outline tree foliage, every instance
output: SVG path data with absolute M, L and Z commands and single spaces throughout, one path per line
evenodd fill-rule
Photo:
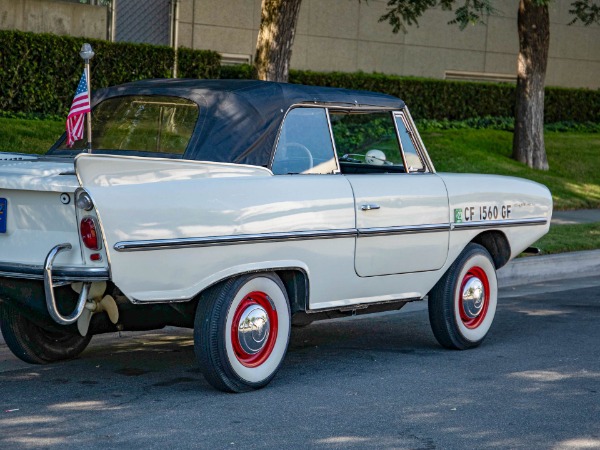
M 447 23 L 452 24 L 457 24 L 462 31 L 470 24 L 483 23 L 486 16 L 496 13 L 492 0 L 388 0 L 387 4 L 388 10 L 378 21 L 382 22 L 387 21 L 392 27 L 394 34 L 400 31 L 407 32 L 407 26 L 418 25 L 418 20 L 428 9 L 439 7 L 443 10 L 455 11 L 455 18 Z M 580 22 L 584 25 L 600 24 L 600 4 L 593 0 L 576 0 L 571 2 L 569 13 L 574 16 L 569 25 Z M 533 0 L 537 6 L 548 6 L 553 0 Z
M 574 17 L 570 24 L 573 24 L 580 20 L 585 26 L 590 25 L 595 23 L 600 25 L 600 4 L 596 4 L 593 0 L 578 0 L 571 3 L 571 9 L 569 11 Z
M 549 49 L 549 15 L 548 6 L 551 0 L 520 0 L 518 14 L 519 48 L 515 116 L 515 129 L 513 147 L 513 158 L 526 164 L 533 168 L 544 170 L 548 169 L 543 133 L 544 113 L 544 88 Z M 379 21 L 388 21 L 396 33 L 401 30 L 406 32 L 406 27 L 414 24 L 418 26 L 418 18 L 430 8 L 439 7 L 443 10 L 450 10 L 459 5 L 454 11 L 456 16 L 449 23 L 458 25 L 461 30 L 470 24 L 483 23 L 485 18 L 495 12 L 491 0 L 388 0 L 388 10 Z M 585 25 L 600 23 L 600 6 L 593 0 L 576 0 L 571 3 L 570 13 L 575 17 L 570 24 L 580 21 Z
M 378 20 L 381 22 L 388 21 L 392 26 L 393 32 L 396 33 L 400 31 L 407 32 L 406 26 L 414 25 L 418 26 L 418 19 L 424 14 L 426 10 L 439 6 L 443 10 L 452 11 L 455 6 L 456 0 L 422 0 L 418 1 L 410 0 L 389 0 L 387 4 L 389 10 Z M 484 18 L 496 11 L 492 4 L 491 0 L 464 0 L 464 3 L 455 10 L 455 18 L 448 23 L 451 24 L 457 24 L 462 31 L 465 28 L 470 24 L 484 23 Z

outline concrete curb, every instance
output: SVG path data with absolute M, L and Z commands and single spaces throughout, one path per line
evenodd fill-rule
M 514 260 L 498 271 L 498 282 L 500 287 L 516 286 L 554 280 L 588 277 L 591 276 L 600 276 L 600 250 L 591 250 L 589 251 L 571 252 L 553 255 L 535 256 L 520 258 Z

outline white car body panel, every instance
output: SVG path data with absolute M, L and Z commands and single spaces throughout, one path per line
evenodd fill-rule
M 196 355 L 206 380 L 219 390 L 238 392 L 261 388 L 271 380 L 283 362 L 292 325 L 302 326 L 319 320 L 396 310 L 427 297 L 433 337 L 444 347 L 458 349 L 475 348 L 486 336 L 494 317 L 498 298 L 496 271 L 549 231 L 552 206 L 550 191 L 538 183 L 510 177 L 437 173 L 403 100 L 381 93 L 247 80 L 141 80 L 97 91 L 94 98 L 90 141 L 67 142 L 65 133 L 44 156 L 0 153 L 0 321 L 8 348 L 25 362 L 49 362 L 77 357 L 93 335 L 118 331 L 150 330 L 170 326 L 193 328 Z
M 500 224 L 495 228 L 506 234 L 519 252 L 533 240 L 547 231 L 551 205 L 539 199 L 548 195 L 546 187 L 528 181 L 501 177 L 442 174 L 374 176 L 314 175 L 273 176 L 267 169 L 226 164 L 82 154 L 76 158 L 77 175 L 96 206 L 110 263 L 112 281 L 135 303 L 187 301 L 212 284 L 240 273 L 294 268 L 305 272 L 309 281 L 309 308 L 313 310 L 395 300 L 423 298 L 462 250 L 482 229 L 463 228 L 445 231 L 357 238 L 352 231 L 377 227 L 419 226 L 424 223 L 457 226 L 451 211 L 472 206 L 515 204 L 515 199 L 524 204 L 511 210 L 513 219 L 544 218 L 544 225 L 506 228 Z M 397 191 L 386 197 L 375 197 L 368 193 L 383 189 L 382 182 L 397 183 Z M 381 210 L 361 211 L 362 203 L 380 202 Z M 473 185 L 494 186 L 489 191 L 469 192 Z M 122 244 L 149 246 L 135 249 L 117 249 Z M 228 242 L 227 237 L 246 236 L 247 240 Z M 354 266 L 354 253 L 364 252 Z M 375 222 L 371 213 L 382 213 Z M 363 276 L 374 272 L 381 276 Z M 446 197 L 446 186 L 451 198 Z
M 60 194 L 56 192 L 37 192 L 26 190 L 6 190 L 2 195 L 9 199 L 7 212 L 10 219 L 7 225 L 6 233 L 0 234 L 0 245 L 2 249 L 0 256 L 0 261 L 10 261 L 20 264 L 42 264 L 48 252 L 56 243 L 69 242 L 73 243 L 73 251 L 60 254 L 57 259 L 57 265 L 82 265 L 82 260 L 76 218 L 75 208 L 72 201 L 67 205 L 62 204 L 59 198 Z
M 418 174 L 407 176 L 403 174 L 388 174 L 384 175 L 348 175 L 356 200 L 357 227 L 359 231 L 356 247 L 356 272 L 363 277 L 436 270 L 440 269 L 446 261 L 449 235 L 448 204 L 446 189 L 441 179 L 436 174 Z M 436 232 L 431 232 L 423 226 L 432 226 L 446 229 Z M 379 209 L 368 210 L 369 205 L 376 205 Z M 400 227 L 398 234 L 394 233 L 394 227 Z M 402 232 L 413 229 L 409 234 Z M 382 235 L 377 234 L 380 229 Z
M 188 302 L 216 283 L 245 273 L 295 270 L 305 274 L 307 287 L 306 309 L 312 312 L 385 302 L 423 299 L 469 243 L 487 233 L 500 243 L 499 265 L 518 255 L 549 230 L 553 202 L 548 189 L 538 183 L 511 177 L 436 173 L 415 129 L 412 142 L 423 164 L 421 172 L 405 173 L 404 166 L 377 164 L 377 170 L 357 164 L 359 172 L 344 172 L 342 163 L 361 163 L 335 153 L 332 127 L 328 121 L 331 145 L 330 173 L 275 175 L 263 166 L 175 159 L 81 153 L 73 160 L 54 157 L 42 158 L 26 155 L 0 154 L 0 198 L 7 198 L 7 231 L 0 234 L 0 276 L 27 278 L 32 270 L 39 279 L 45 259 L 59 245 L 70 244 L 70 251 L 61 251 L 53 262 L 56 270 L 92 269 L 86 282 L 109 281 L 133 304 Z M 92 217 L 102 244 L 100 249 L 86 247 L 80 234 L 81 219 Z M 89 210 L 76 206 L 76 197 L 85 191 L 94 203 Z M 66 274 L 64 284 L 75 281 Z M 322 148 L 312 141 L 313 150 Z
M 23 190 L 41 192 L 59 192 L 59 193 L 72 191 L 78 186 L 77 181 L 74 176 L 72 160 L 67 159 L 63 162 L 38 160 L 36 156 L 32 155 L 11 153 L 0 153 L 0 165 L 3 175 L 0 179 L 0 189 Z
M 73 193 L 79 187 L 71 159 L 64 162 L 50 161 L 39 161 L 36 155 L 8 153 L 0 153 L 0 196 L 7 199 L 7 215 L 11 219 L 7 221 L 6 232 L 0 234 L 0 261 L 10 261 L 17 264 L 27 264 L 40 265 L 51 248 L 61 242 L 73 242 L 73 251 L 58 255 L 57 265 L 83 265 L 79 241 Z M 67 194 L 69 201 L 66 205 L 61 199 L 61 194 Z
M 83 186 L 91 194 L 98 211 L 115 284 L 134 301 L 188 300 L 210 284 L 236 273 L 282 267 L 298 267 L 308 272 L 321 265 L 346 264 L 353 275 L 354 238 L 339 237 L 297 242 L 293 237 L 287 242 L 254 242 L 246 244 L 209 246 L 129 252 L 115 251 L 118 242 L 174 239 L 219 238 L 241 235 L 308 232 L 336 232 L 355 229 L 354 204 L 350 184 L 342 176 L 273 176 L 268 170 L 224 164 L 82 155 L 77 158 L 77 170 Z M 107 166 L 118 165 L 118 174 L 105 175 Z M 182 170 L 171 170 L 178 165 Z
M 513 177 L 489 175 L 438 173 L 446 185 L 449 197 L 450 221 L 457 227 L 454 217 L 454 211 L 458 209 L 462 211 L 464 219 L 462 225 L 478 225 L 485 226 L 487 230 L 498 230 L 504 233 L 507 237 L 511 247 L 511 259 L 516 257 L 531 244 L 548 232 L 552 213 L 552 202 L 550 192 L 544 185 L 531 181 Z M 480 233 L 482 228 L 471 229 L 463 228 L 459 230 L 455 229 L 451 234 L 449 258 L 454 259 L 464 247 L 465 238 L 468 242 Z M 480 215 L 480 208 L 498 209 L 498 218 L 484 219 Z M 542 224 L 535 226 L 507 226 L 514 222 L 525 221 L 538 218 Z M 464 213 L 469 208 L 468 221 Z M 502 217 L 503 211 L 507 211 L 507 217 Z M 498 227 L 491 226 L 498 222 Z M 471 210 L 475 214 L 471 218 Z

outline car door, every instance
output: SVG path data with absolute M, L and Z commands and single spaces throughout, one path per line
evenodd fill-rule
M 411 136 L 409 119 L 403 113 L 379 112 L 349 112 L 331 110 L 330 114 L 334 138 L 342 172 L 351 184 L 354 193 L 356 222 L 358 233 L 355 252 L 355 270 L 359 276 L 365 277 L 437 270 L 443 266 L 447 257 L 450 226 L 448 219 L 448 200 L 445 186 L 441 178 L 430 170 L 423 155 L 416 150 L 416 143 Z

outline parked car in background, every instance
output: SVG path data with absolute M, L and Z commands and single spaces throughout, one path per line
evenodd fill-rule
M 318 319 L 399 309 L 407 303 L 428 300 L 431 329 L 441 345 L 455 350 L 479 346 L 489 331 L 497 305 L 496 271 L 548 231 L 552 209 L 550 191 L 538 183 L 510 177 L 437 173 L 403 100 L 378 93 L 255 81 L 146 80 L 97 91 L 93 100 L 93 153 L 86 153 L 83 143 L 68 149 L 63 136 L 45 156 L 0 153 L 0 326 L 8 347 L 20 358 L 31 363 L 45 363 L 77 357 L 95 334 L 125 330 L 149 330 L 169 325 L 194 328 L 195 351 L 204 377 L 219 390 L 238 392 L 264 387 L 275 375 L 284 360 L 293 324 L 304 325 Z

